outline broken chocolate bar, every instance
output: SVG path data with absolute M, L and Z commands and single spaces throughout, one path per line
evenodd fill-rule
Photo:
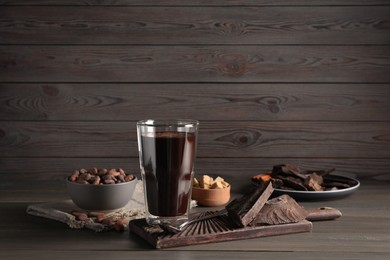
M 274 190 L 271 181 L 259 183 L 258 187 L 253 187 L 250 192 L 241 197 L 236 199 L 229 203 L 226 207 L 229 217 L 240 227 L 245 227 L 255 219 L 262 208 L 267 201 Z
M 304 185 L 309 189 L 307 190 L 314 191 L 322 191 L 323 189 L 323 187 L 321 186 L 323 183 L 323 177 L 315 172 L 311 174 L 304 180 Z
M 289 176 L 294 176 L 304 180 L 305 178 L 306 180 L 306 175 L 302 174 L 300 169 L 298 166 L 290 164 L 285 164 L 281 165 L 275 165 L 273 168 L 271 175 L 273 177 L 286 175 Z
M 257 217 L 253 222 L 253 225 L 273 225 L 291 223 L 295 223 L 304 220 L 308 214 L 305 209 L 298 204 L 294 199 L 287 195 L 282 195 L 272 199 L 267 202 L 263 207 L 259 213 Z
M 272 170 L 266 173 L 257 175 L 252 177 L 252 181 L 257 184 L 268 181 L 270 181 L 273 183 L 273 187 L 278 189 L 302 191 L 324 191 L 338 189 L 343 189 L 348 188 L 356 184 L 355 182 L 328 175 L 336 169 L 334 168 L 327 169 L 321 170 L 301 170 L 297 165 L 289 164 L 282 164 L 280 165 L 275 165 Z
M 290 187 L 294 189 L 295 190 L 303 191 L 307 191 L 308 190 L 306 186 L 305 188 L 304 182 L 303 180 L 293 176 L 283 176 L 281 175 L 276 178 L 274 178 L 282 181 L 284 186 Z
M 270 200 L 265 204 L 259 213 L 257 217 L 251 224 L 251 226 L 275 225 L 292 223 L 296 223 L 300 222 L 305 219 L 309 221 L 332 220 L 341 217 L 342 213 L 338 210 L 334 208 L 327 207 L 323 207 L 315 209 L 305 209 L 300 205 L 290 196 L 285 194 Z

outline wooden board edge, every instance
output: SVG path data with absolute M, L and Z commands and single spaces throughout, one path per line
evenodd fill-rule
M 312 222 L 305 220 L 295 223 L 276 225 L 258 226 L 241 228 L 217 233 L 212 236 L 203 234 L 189 237 L 178 236 L 174 235 L 170 236 L 154 236 L 147 234 L 143 225 L 142 227 L 143 222 L 138 220 L 139 221 L 131 221 L 129 227 L 130 230 L 145 240 L 157 249 L 161 249 L 194 245 L 229 241 L 258 238 L 270 236 L 274 236 L 298 233 L 308 232 L 312 231 L 313 226 Z

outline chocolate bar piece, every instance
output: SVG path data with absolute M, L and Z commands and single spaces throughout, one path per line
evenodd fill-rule
M 297 203 L 294 199 L 287 195 L 282 195 L 272 199 L 267 201 L 267 202 L 261 210 L 256 218 L 252 223 L 252 225 L 272 225 L 292 223 L 296 223 L 305 219 L 308 214 L 304 208 Z
M 227 205 L 226 208 L 228 212 L 228 215 L 232 221 L 240 227 L 245 227 L 255 219 L 262 208 L 267 201 L 274 190 L 271 182 L 270 181 L 262 183 L 250 190 L 250 192 L 241 197 L 234 200 Z

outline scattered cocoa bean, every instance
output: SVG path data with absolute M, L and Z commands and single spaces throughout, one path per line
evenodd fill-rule
M 119 232 L 123 232 L 125 228 L 124 224 L 118 223 L 118 222 L 114 224 L 114 229 Z
M 126 225 L 127 220 L 128 219 L 124 217 L 120 217 L 122 218 L 117 219 L 116 222 L 124 225 L 125 223 Z
M 88 219 L 88 217 L 84 212 L 83 214 L 80 214 L 77 218 L 79 219 L 77 220 L 84 221 Z
M 77 217 L 79 215 L 83 213 L 84 212 L 81 212 L 77 210 L 73 210 L 72 212 L 71 210 L 71 214 Z
M 78 220 L 83 221 L 87 219 L 88 219 L 88 217 L 86 213 L 74 210 L 74 211 L 71 212 L 71 214 L 75 216 Z
M 113 230 L 113 229 L 119 232 L 123 232 L 128 223 L 128 219 L 124 217 L 107 216 L 104 212 L 96 211 L 84 211 L 74 210 L 70 213 L 78 219 L 76 220 L 84 221 L 88 219 L 88 218 L 92 218 L 95 223 L 99 223 L 103 225 L 105 230 Z
M 95 211 L 91 211 L 87 213 L 89 217 L 92 217 L 105 216 L 104 212 Z
M 101 214 L 101 215 L 96 216 L 96 222 L 101 223 L 102 223 L 105 218 L 106 220 L 106 215 L 105 214 Z
M 104 219 L 103 220 L 101 223 L 108 226 L 113 226 L 115 223 L 116 222 L 114 218 L 112 217 L 108 217 Z

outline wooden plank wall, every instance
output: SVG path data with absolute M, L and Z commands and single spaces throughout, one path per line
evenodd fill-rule
M 386 0 L 242 0 L 194 0 L 186 1 L 164 0 L 75 1 L 69 0 L 0 0 L 0 186 L 13 186 L 24 180 L 31 182 L 61 182 L 73 169 L 81 167 L 122 167 L 138 173 L 138 163 L 135 127 L 136 120 L 148 118 L 193 118 L 201 121 L 197 172 L 222 175 L 233 183 L 267 170 L 278 163 L 296 163 L 305 168 L 336 167 L 338 172 L 364 179 L 390 180 L 390 3 Z

